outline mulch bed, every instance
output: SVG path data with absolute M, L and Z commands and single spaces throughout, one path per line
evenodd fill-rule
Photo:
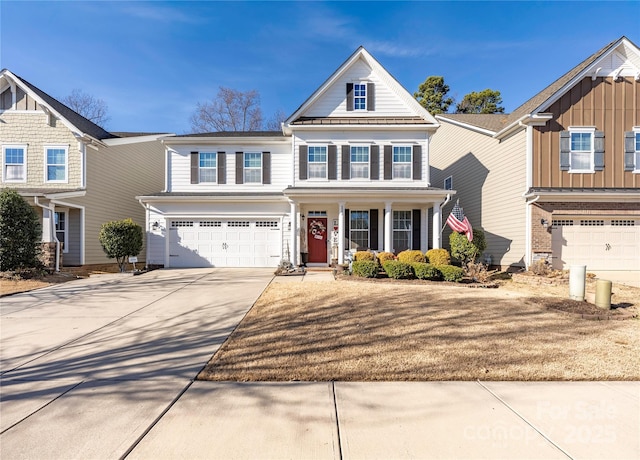
M 606 310 L 584 301 L 579 301 L 570 299 L 544 298 L 537 301 L 542 304 L 548 309 L 581 316 L 583 319 L 592 320 L 624 320 L 637 317 L 637 312 L 625 310 L 632 305 L 627 304 L 613 305 L 610 310 Z

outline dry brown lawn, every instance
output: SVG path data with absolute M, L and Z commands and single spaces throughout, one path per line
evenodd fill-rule
M 589 321 L 574 315 L 550 310 L 545 307 L 546 295 L 563 295 L 567 287 L 531 287 L 509 282 L 497 289 L 471 289 L 465 286 L 440 283 L 385 283 L 341 280 L 334 282 L 272 283 L 248 314 L 199 375 L 200 379 L 226 381 L 305 381 L 504 380 L 640 380 L 640 321 L 636 319 L 621 321 Z M 640 288 L 625 288 L 614 296 L 615 301 L 626 301 L 628 305 L 640 302 Z M 637 311 L 638 305 L 627 308 Z

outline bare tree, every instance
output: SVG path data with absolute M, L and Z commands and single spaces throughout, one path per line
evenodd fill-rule
M 108 107 L 105 101 L 86 93 L 79 89 L 73 89 L 70 95 L 63 98 L 62 102 L 79 114 L 96 124 L 104 128 L 105 124 L 111 119 L 108 115 Z
M 282 129 L 281 124 L 283 122 L 288 118 L 286 114 L 283 110 L 279 109 L 265 122 L 265 129 L 269 131 L 279 131 Z
M 233 131 L 257 131 L 262 129 L 263 121 L 259 94 L 256 90 L 252 90 L 244 92 L 221 86 L 216 97 L 212 100 L 202 103 L 198 102 L 195 111 L 190 119 L 192 132 Z

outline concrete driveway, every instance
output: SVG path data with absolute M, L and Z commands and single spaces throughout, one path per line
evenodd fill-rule
M 239 322 L 272 279 L 273 269 L 194 269 L 190 270 L 158 270 L 140 276 L 122 275 L 103 275 L 0 299 L 0 350 L 0 453 L 3 458 L 117 458 L 122 456 L 191 384 L 196 375 Z

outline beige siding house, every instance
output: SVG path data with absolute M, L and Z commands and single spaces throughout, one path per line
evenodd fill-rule
M 30 83 L 5 69 L 0 72 L 0 145 L 2 157 L 2 180 L 0 186 L 14 188 L 33 205 L 41 219 L 45 261 L 49 266 L 94 264 L 110 262 L 104 254 L 98 240 L 99 227 L 107 221 L 131 218 L 142 226 L 147 216 L 134 196 L 159 189 L 163 185 L 164 167 L 164 149 L 159 139 L 161 135 L 130 135 L 110 133 L 89 121 Z

